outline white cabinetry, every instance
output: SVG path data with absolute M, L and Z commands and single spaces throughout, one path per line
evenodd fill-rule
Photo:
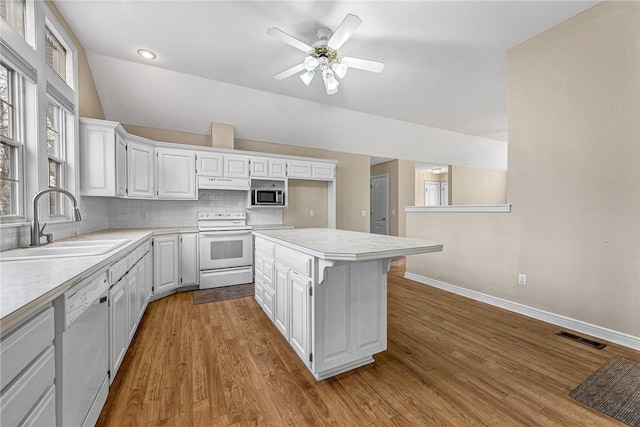
M 48 403 L 55 389 L 54 382 L 55 377 L 54 324 L 54 309 L 50 304 L 45 310 L 33 316 L 11 331 L 4 335 L 0 341 L 0 412 L 0 425 L 5 426 L 21 425 L 20 422 L 26 418 L 29 421 L 38 418 L 40 413 L 44 410 L 52 417 L 46 421 L 51 424 L 55 419 L 55 405 Z
M 209 152 L 196 152 L 197 162 L 197 174 L 215 177 L 222 177 L 224 174 L 224 167 L 223 156 L 221 153 Z
M 250 157 L 249 160 L 251 177 L 274 178 L 286 178 L 286 161 L 283 159 L 259 157 Z
M 335 180 L 336 164 L 331 162 L 320 162 L 297 160 L 289 159 L 287 162 L 287 177 L 292 178 L 327 181 L 331 181 Z
M 330 181 L 335 179 L 336 165 L 332 163 L 328 163 L 312 162 L 312 179 L 319 180 L 323 180 Z
M 154 177 L 155 173 L 154 150 L 154 146 L 144 143 L 136 142 L 132 140 L 127 140 L 127 174 L 128 180 L 127 197 L 134 198 L 154 198 Z
M 312 179 L 312 166 L 311 162 L 307 161 L 297 160 L 293 160 L 289 159 L 287 162 L 287 177 L 291 178 L 306 179 Z
M 289 340 L 289 282 L 289 268 L 286 266 L 276 261 L 275 266 L 275 278 L 274 282 L 275 288 L 275 301 L 274 322 L 276 326 L 286 339 Z
M 154 241 L 154 294 L 161 294 L 176 289 L 179 285 L 179 255 L 178 234 L 171 234 L 155 237 Z
M 138 301 L 138 290 L 139 268 L 139 264 L 137 264 L 130 269 L 126 277 L 125 290 L 127 301 L 127 335 L 128 333 L 127 344 L 132 340 L 138 325 L 139 318 Z
M 224 154 L 224 176 L 228 178 L 249 178 L 249 161 L 248 157 L 244 156 L 234 155 L 228 155 Z
M 126 275 L 109 290 L 109 305 L 110 353 L 110 382 L 112 382 L 124 358 L 128 345 L 128 319 L 126 287 Z
M 290 310 L 289 317 L 290 322 L 289 327 L 289 342 L 294 350 L 302 360 L 306 362 L 309 351 L 309 323 L 308 319 L 309 303 L 309 292 L 311 285 L 311 279 L 291 269 L 289 272 L 289 278 L 288 288 L 290 304 L 289 305 Z
M 125 149 L 125 132 L 118 123 L 105 121 L 81 118 L 80 123 L 80 176 L 81 194 L 89 196 L 124 197 L 124 191 L 126 187 L 126 154 L 123 150 Z
M 157 197 L 163 199 L 197 199 L 197 195 L 195 181 L 195 152 L 187 150 L 164 148 L 156 148 L 157 162 Z
M 181 270 L 180 286 L 187 286 L 198 285 L 199 279 L 199 268 L 198 245 L 198 233 L 182 233 L 180 236 L 180 250 Z

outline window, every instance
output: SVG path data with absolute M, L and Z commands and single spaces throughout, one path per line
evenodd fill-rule
M 25 38 L 25 10 L 26 0 L 0 0 L 0 16 L 13 28 L 19 33 L 22 38 Z
M 49 187 L 55 187 L 64 188 L 65 157 L 65 117 L 66 113 L 64 109 L 48 99 L 46 112 L 47 142 L 48 166 L 48 177 Z M 62 203 L 61 194 L 57 193 L 49 193 L 49 213 L 50 217 L 57 217 L 64 216 L 64 204 Z
M 46 63 L 65 81 L 67 81 L 66 69 L 67 51 L 55 35 L 51 32 L 49 28 L 46 28 Z
M 19 126 L 20 110 L 19 106 L 21 95 L 18 75 L 11 69 L 1 63 L 0 68 L 0 156 L 0 218 L 4 219 L 21 216 L 21 186 L 22 166 L 21 159 L 22 147 L 20 142 L 22 138 Z

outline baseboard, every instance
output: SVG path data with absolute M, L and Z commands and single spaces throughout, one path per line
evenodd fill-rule
M 638 337 L 568 317 L 552 313 L 532 307 L 464 288 L 444 282 L 412 273 L 406 272 L 404 277 L 411 280 L 479 301 L 520 314 L 579 332 L 636 350 L 640 350 L 640 337 Z

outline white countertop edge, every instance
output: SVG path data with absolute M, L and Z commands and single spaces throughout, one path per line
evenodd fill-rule
M 364 261 L 380 259 L 393 258 L 409 255 L 442 251 L 444 246 L 440 244 L 422 248 L 392 250 L 372 253 L 351 253 L 347 254 L 341 253 L 320 252 L 303 246 L 297 245 L 281 239 L 263 234 L 258 231 L 253 231 L 253 234 L 270 241 L 281 245 L 304 253 L 322 259 L 336 261 Z
M 511 213 L 511 204 L 496 204 L 492 205 L 457 205 L 435 206 L 405 206 L 405 212 L 428 212 L 451 213 L 458 213 L 462 212 L 477 213 L 487 212 L 502 213 Z

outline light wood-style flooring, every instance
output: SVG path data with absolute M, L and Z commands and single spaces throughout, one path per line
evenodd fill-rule
M 640 353 L 615 345 L 598 350 L 555 335 L 558 327 L 499 309 L 402 278 L 403 268 L 395 265 L 388 275 L 388 350 L 375 356 L 375 363 L 321 382 L 316 381 L 259 307 L 252 297 L 194 305 L 192 292 L 180 293 L 150 304 L 110 391 L 109 397 L 98 422 L 99 426 L 233 426 L 256 425 L 415 426 L 468 425 L 593 426 L 624 425 L 609 417 L 572 400 L 568 393 L 611 357 L 620 355 L 640 362 Z

